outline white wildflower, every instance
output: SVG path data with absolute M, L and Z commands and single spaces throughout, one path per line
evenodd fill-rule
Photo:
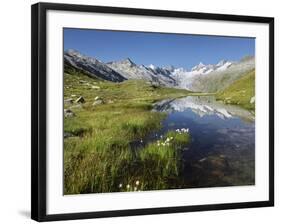
M 123 186 L 121 182 L 119 185 L 119 188 L 123 188 L 121 187 Z
M 140 181 L 138 179 L 135 184 L 138 186 L 140 183 Z

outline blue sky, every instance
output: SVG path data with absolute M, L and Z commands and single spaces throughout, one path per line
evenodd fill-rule
M 137 64 L 164 66 L 173 65 L 177 67 L 183 67 L 189 69 L 200 62 L 207 64 L 214 64 L 223 59 L 236 61 L 247 55 L 255 55 L 255 38 L 245 38 L 214 36 L 194 35 L 165 34 L 137 32 L 107 31 L 99 30 L 64 28 L 64 50 L 70 49 L 74 49 L 86 55 L 95 57 L 104 62 L 114 61 L 129 58 Z

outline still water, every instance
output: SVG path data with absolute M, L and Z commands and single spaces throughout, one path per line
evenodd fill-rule
M 255 184 L 255 117 L 253 112 L 244 109 L 237 106 L 228 105 L 215 101 L 214 97 L 210 96 L 190 96 L 185 98 L 161 101 L 154 105 L 154 111 L 165 112 L 168 114 L 166 118 L 162 123 L 162 129 L 151 134 L 147 140 L 150 141 L 156 139 L 170 130 L 174 130 L 184 128 L 189 128 L 192 139 L 191 143 L 182 150 L 182 155 L 183 171 L 182 176 L 184 180 L 182 188 L 189 187 L 235 186 L 240 185 L 251 185 Z

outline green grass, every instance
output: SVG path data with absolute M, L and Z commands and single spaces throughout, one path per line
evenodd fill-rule
M 189 95 L 189 91 L 150 85 L 146 81 L 134 80 L 127 81 L 120 83 L 114 83 L 90 77 L 79 71 L 67 68 L 64 77 L 64 99 L 71 98 L 75 101 L 79 96 L 83 96 L 85 103 L 65 104 L 65 108 L 73 111 L 76 116 L 64 118 L 64 131 L 70 133 L 75 137 L 64 138 L 64 193 L 68 194 L 141 190 L 164 189 L 168 187 L 172 187 L 179 172 L 179 147 L 189 143 L 189 135 L 185 133 L 177 133 L 169 132 L 166 137 L 173 137 L 171 144 L 159 148 L 157 142 L 150 143 L 142 149 L 132 149 L 132 143 L 143 138 L 152 131 L 161 128 L 161 122 L 167 115 L 157 112 L 151 112 L 153 102 L 163 99 L 183 97 Z M 96 97 L 102 98 L 103 103 L 98 105 L 92 105 Z
M 252 71 L 246 74 L 239 79 L 234 82 L 229 86 L 222 91 L 218 92 L 216 95 L 216 99 L 218 100 L 222 100 L 224 103 L 229 104 L 235 104 L 250 110 L 254 110 L 255 108 L 255 103 L 251 103 L 251 98 L 255 96 L 255 72 L 253 69 Z
M 189 133 L 177 133 L 174 131 L 169 131 L 164 137 L 164 138 L 148 144 L 148 145 L 137 154 L 141 162 L 142 166 L 142 174 L 139 178 L 143 184 L 142 183 L 143 190 L 150 189 L 157 189 L 178 188 L 181 183 L 178 177 L 180 175 L 182 167 L 181 157 L 182 147 L 190 142 L 190 137 Z

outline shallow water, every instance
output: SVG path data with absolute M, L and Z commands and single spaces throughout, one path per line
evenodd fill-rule
M 169 130 L 174 130 L 184 128 L 189 128 L 192 139 L 191 143 L 183 149 L 181 161 L 184 167 L 181 174 L 183 181 L 181 188 L 192 187 L 234 186 L 241 185 L 253 185 L 255 182 L 255 117 L 253 113 L 237 106 L 228 105 L 215 101 L 214 97 L 210 96 L 190 96 L 185 98 L 170 100 L 166 100 L 159 102 L 154 105 L 154 111 L 166 112 L 168 114 L 166 118 L 162 123 L 162 129 L 151 134 L 145 141 L 148 142 L 157 139 Z

